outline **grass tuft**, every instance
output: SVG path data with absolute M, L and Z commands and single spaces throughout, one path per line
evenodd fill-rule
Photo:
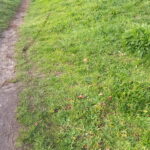
M 139 26 L 135 27 L 137 26 L 135 26 L 124 34 L 124 44 L 128 51 L 133 52 L 131 53 L 136 53 L 138 56 L 143 57 L 149 55 L 150 55 L 150 28 L 148 25 L 143 25 Z

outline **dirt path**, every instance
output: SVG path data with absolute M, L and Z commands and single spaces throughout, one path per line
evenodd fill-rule
M 17 41 L 18 37 L 17 30 L 22 23 L 30 0 L 22 0 L 22 3 L 16 15 L 10 24 L 10 27 L 3 33 L 1 38 L 0 39 L 0 150 L 15 150 L 15 146 L 14 145 L 18 130 L 18 125 L 16 121 L 15 113 L 17 105 L 18 100 L 17 96 L 18 92 L 18 84 L 13 83 L 9 83 L 9 81 L 15 77 L 15 61 L 13 57 L 14 55 L 15 45 Z

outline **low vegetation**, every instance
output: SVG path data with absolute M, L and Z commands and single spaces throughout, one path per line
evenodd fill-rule
M 18 110 L 18 119 L 24 127 L 21 132 L 18 144 L 29 150 L 99 150 L 146 150 L 150 149 L 150 89 L 150 70 L 149 66 L 150 42 L 150 0 L 82 0 L 33 0 L 30 6 L 29 12 L 21 29 L 21 39 L 18 45 L 17 57 L 18 63 L 17 67 L 20 72 L 18 76 L 24 87 L 20 95 L 20 102 Z
M 11 17 L 13 16 L 18 5 L 20 1 L 21 0 L 0 0 L 0 33 L 7 27 Z

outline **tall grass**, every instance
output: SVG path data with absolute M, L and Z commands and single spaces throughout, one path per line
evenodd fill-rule
M 30 10 L 21 31 L 22 38 L 18 44 L 18 70 L 22 73 L 18 74 L 20 80 L 26 85 L 20 96 L 21 101 L 18 110 L 18 118 L 25 128 L 21 133 L 20 141 L 25 149 L 42 150 L 101 150 L 146 150 L 150 149 L 150 120 L 149 116 L 150 92 L 150 83 L 149 52 L 150 10 L 150 0 L 108 0 L 110 1 L 100 0 L 36 0 L 31 3 Z M 21 50 L 36 37 L 36 39 L 24 54 Z
M 0 33 L 7 27 L 10 20 L 12 16 L 13 16 L 18 5 L 20 0 L 0 0 Z

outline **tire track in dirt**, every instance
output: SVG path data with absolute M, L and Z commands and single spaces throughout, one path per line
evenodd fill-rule
M 18 100 L 18 87 L 19 87 L 17 83 L 10 83 L 9 81 L 15 77 L 15 61 L 13 57 L 14 57 L 15 49 L 15 45 L 18 39 L 18 29 L 23 22 L 23 19 L 26 13 L 29 3 L 30 0 L 22 0 L 22 1 L 21 5 L 12 21 L 11 21 L 10 25 L 8 29 L 2 33 L 2 35 L 0 39 L 0 150 L 15 150 L 15 142 L 18 132 L 19 125 L 17 124 L 16 117 L 16 111 Z

